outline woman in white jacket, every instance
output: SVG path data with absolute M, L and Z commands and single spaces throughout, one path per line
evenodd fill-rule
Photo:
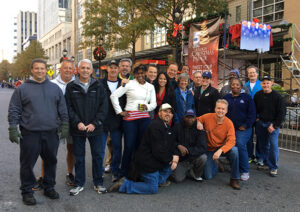
M 127 84 L 120 87 L 112 93 L 110 97 L 114 108 L 117 114 L 123 116 L 124 142 L 124 151 L 122 159 L 121 172 L 121 177 L 127 175 L 133 152 L 137 149 L 144 133 L 151 121 L 149 111 L 153 111 L 156 107 L 156 96 L 154 86 L 145 80 L 146 67 L 142 64 L 135 67 L 133 71 L 133 74 L 135 78 L 134 80 L 130 80 Z M 126 94 L 126 104 L 124 112 L 119 103 L 119 97 L 124 96 L 122 95 Z

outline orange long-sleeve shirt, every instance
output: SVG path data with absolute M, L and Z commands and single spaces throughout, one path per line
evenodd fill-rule
M 222 124 L 217 124 L 216 118 L 216 114 L 214 113 L 209 113 L 196 118 L 198 119 L 197 120 L 201 122 L 203 124 L 206 131 L 207 137 L 207 150 L 210 151 L 215 151 L 221 147 L 223 154 L 227 152 L 235 146 L 236 142 L 235 132 L 233 123 L 232 122 L 229 118 L 225 117 L 224 116 L 224 120 Z

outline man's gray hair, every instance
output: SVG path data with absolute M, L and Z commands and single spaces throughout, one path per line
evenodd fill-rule
M 67 60 L 62 60 L 61 65 L 65 62 L 67 63 L 71 63 L 73 67 L 75 66 L 74 61 L 69 59 L 65 59 Z
M 252 68 L 255 69 L 256 73 L 258 73 L 258 68 L 256 66 L 252 65 L 248 67 L 247 68 L 247 72 L 248 74 L 248 70 Z
M 202 77 L 202 73 L 199 71 L 195 71 L 193 74 L 193 78 L 196 74 L 200 74 Z
M 129 58 L 124 58 L 120 60 L 119 64 L 123 62 L 129 62 L 130 64 L 130 68 L 132 65 L 132 60 Z
M 227 100 L 223 99 L 218 99 L 216 102 L 217 105 L 218 103 L 225 104 L 228 108 L 228 104 L 229 105 Z
M 87 59 L 83 59 L 79 61 L 78 66 L 79 67 L 80 67 L 81 63 L 85 62 L 83 63 L 89 63 L 91 68 L 92 69 L 93 69 L 93 65 L 91 61 L 92 60 Z
M 186 73 L 181 73 L 178 77 L 178 82 L 182 79 L 189 79 L 189 75 Z

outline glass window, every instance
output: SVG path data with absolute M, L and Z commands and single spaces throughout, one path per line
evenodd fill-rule
M 253 17 L 261 16 L 262 14 L 262 9 L 257 9 L 253 11 Z
M 274 20 L 273 18 L 273 14 L 269 15 L 267 15 L 263 17 L 263 22 L 270 22 Z
M 267 5 L 275 3 L 274 2 L 274 0 L 264 0 L 264 5 Z
M 241 20 L 241 5 L 237 6 L 236 7 L 236 22 L 240 22 Z
M 283 12 L 277 12 L 279 13 L 275 13 L 275 20 L 279 20 L 283 19 Z
M 270 6 L 264 7 L 264 14 L 268 14 L 274 12 L 274 6 L 272 5 Z
M 283 2 L 285 0 L 275 0 L 275 2 Z
M 275 11 L 279 11 L 284 10 L 284 3 L 282 2 L 283 3 L 279 3 L 275 5 Z
M 255 0 L 257 1 L 253 1 L 253 8 L 255 8 L 253 9 L 258 8 L 262 6 L 262 0 Z

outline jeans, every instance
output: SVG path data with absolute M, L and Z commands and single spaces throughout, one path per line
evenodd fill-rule
M 252 129 L 251 138 L 250 136 L 248 143 L 247 141 L 247 146 L 248 158 L 251 159 L 249 158 L 253 158 L 255 157 L 254 154 L 254 145 L 253 141 L 254 131 L 255 127 L 252 127 Z
M 247 128 L 246 130 L 242 131 L 237 129 L 235 130 L 236 138 L 236 147 L 238 148 L 239 158 L 239 169 L 240 173 L 248 173 L 249 171 L 248 153 L 247 148 L 247 144 L 252 134 L 252 128 Z
M 152 173 L 142 173 L 141 175 L 143 179 L 143 182 L 134 182 L 127 179 L 126 178 L 124 182 L 122 185 L 119 190 L 120 192 L 124 193 L 133 194 L 131 193 L 142 194 L 154 194 L 158 192 L 158 186 L 161 184 L 165 183 L 172 171 L 169 165 L 167 167 Z
M 224 153 L 220 156 L 224 156 L 229 160 L 231 169 L 231 174 L 230 174 L 232 179 L 240 179 L 239 164 L 239 158 L 238 151 L 237 147 L 234 147 L 226 153 L 224 155 Z M 212 160 L 213 154 L 217 151 L 206 151 L 207 159 L 206 163 L 204 167 L 204 171 L 203 175 L 206 180 L 211 179 L 217 174 L 218 170 L 217 164 L 215 163 L 213 159 Z
M 259 154 L 257 154 L 258 160 L 258 162 L 263 162 L 268 166 L 270 170 L 278 169 L 279 150 L 278 145 L 279 128 L 278 128 L 270 134 L 268 131 L 268 128 L 270 124 L 270 122 L 265 123 L 259 120 L 256 124 L 256 131 L 258 143 L 257 143 L 259 151 Z
M 113 175 L 119 175 L 120 173 L 120 167 L 122 152 L 122 131 L 120 130 L 113 130 L 115 131 L 110 131 L 110 137 L 111 139 L 113 152 L 112 157 L 111 170 Z M 107 139 L 108 135 L 108 132 L 104 132 L 102 135 L 102 143 L 105 143 Z
M 195 177 L 202 177 L 204 165 L 205 165 L 207 158 L 206 154 L 202 154 L 193 160 L 190 160 L 188 159 L 184 161 L 179 162 L 176 169 L 175 169 L 171 175 L 172 179 L 177 183 L 181 182 L 185 179 L 188 174 L 188 172 L 192 169 L 195 175 Z
M 85 183 L 85 146 L 86 138 L 89 140 L 92 157 L 92 168 L 93 182 L 95 186 L 101 185 L 103 184 L 103 180 L 102 176 L 104 172 L 103 163 L 103 162 L 105 151 L 106 140 L 103 141 L 101 138 L 101 134 L 96 136 L 92 136 L 88 137 L 82 136 L 72 136 L 73 140 L 73 146 L 75 158 L 75 186 L 83 186 Z
M 50 190 L 54 189 L 56 175 L 57 155 L 58 148 L 59 144 L 59 139 L 57 134 L 57 130 L 49 131 L 29 131 L 21 127 L 21 132 L 22 138 L 20 141 L 20 168 L 21 188 L 22 194 L 34 193 L 32 189 L 35 183 L 36 183 L 36 179 L 34 174 L 33 169 L 37 160 L 40 155 L 44 162 L 44 171 L 43 186 L 44 190 Z
M 132 157 L 132 155 L 138 147 L 146 129 L 152 120 L 149 118 L 141 118 L 143 119 L 139 119 L 131 121 L 123 121 L 124 133 L 124 150 L 122 159 L 121 170 L 121 176 L 127 176 Z

